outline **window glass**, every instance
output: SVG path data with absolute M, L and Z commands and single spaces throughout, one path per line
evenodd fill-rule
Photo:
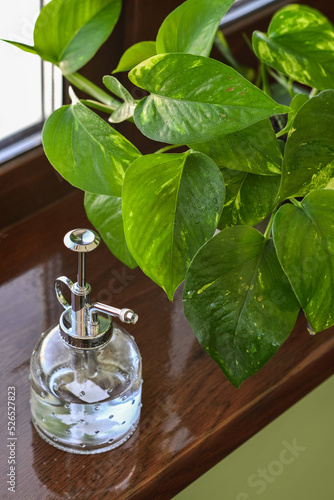
M 0 48 L 1 67 L 3 72 L 0 84 L 2 103 L 0 117 L 0 140 L 12 134 L 42 120 L 41 97 L 41 64 L 38 57 L 24 52 L 13 46 L 2 42 Z M 1 38 L 19 41 L 24 43 L 33 44 L 32 30 L 39 11 L 39 0 L 13 0 L 7 2 L 3 14 L 0 18 L 0 30 Z
M 5 160 L 39 143 L 42 125 L 45 119 L 55 108 L 60 106 L 62 102 L 62 78 L 58 68 L 54 68 L 51 64 L 42 62 L 38 56 L 23 51 L 7 43 L 0 42 L 0 63 L 2 71 L 0 82 L 1 108 L 0 113 L 0 162 Z M 0 38 L 17 41 L 33 45 L 33 29 L 41 7 L 41 0 L 12 0 L 4 5 L 1 10 L 0 23 Z

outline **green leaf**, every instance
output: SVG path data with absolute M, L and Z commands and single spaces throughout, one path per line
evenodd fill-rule
M 269 119 L 266 119 L 234 133 L 216 137 L 210 141 L 203 143 L 192 144 L 190 147 L 195 150 L 203 152 L 212 158 L 219 167 L 243 171 L 261 175 L 272 175 L 281 173 L 282 156 L 279 145 Z
M 327 90 L 309 100 L 302 106 L 296 115 L 289 133 L 286 145 L 282 171 L 282 180 L 278 198 L 279 202 L 291 196 L 303 196 L 312 190 L 331 186 L 333 182 L 334 170 L 334 129 L 333 125 L 334 109 L 334 90 Z
M 235 0 L 187 0 L 169 14 L 160 27 L 157 37 L 157 54 L 163 53 L 180 52 L 204 56 L 208 56 L 211 50 L 216 32 L 223 17 L 232 5 Z
M 136 85 L 150 92 L 151 95 L 142 99 L 137 106 L 134 115 L 135 123 L 142 133 L 151 139 L 172 144 L 196 143 L 211 140 L 215 137 L 235 132 L 276 113 L 288 112 L 289 108 L 277 104 L 264 93 L 245 79 L 237 72 L 228 66 L 215 60 L 204 57 L 187 54 L 164 54 L 153 57 L 134 68 L 129 75 L 130 80 Z
M 309 100 L 308 96 L 304 94 L 297 94 L 292 99 L 290 104 L 291 112 L 289 112 L 286 126 L 277 134 L 277 137 L 281 137 L 289 132 L 295 117 L 300 108 Z
M 136 106 L 136 104 L 127 101 L 122 104 L 116 108 L 116 109 L 110 116 L 108 120 L 111 123 L 120 123 L 132 117 Z
M 132 117 L 134 112 L 135 106 L 136 105 L 131 105 L 127 102 L 125 102 L 116 109 L 110 116 L 108 120 L 109 122 L 114 123 L 120 123 Z
M 51 164 L 65 179 L 76 187 L 89 192 L 114 196 L 120 196 L 125 171 L 130 163 L 141 155 L 139 151 L 126 139 L 92 111 L 78 102 L 70 106 L 64 106 L 52 113 L 45 123 L 42 136 L 45 152 Z
M 278 257 L 311 326 L 316 333 L 334 324 L 334 190 L 317 190 L 307 195 L 299 206 L 288 204 L 283 205 L 276 214 L 273 226 L 274 241 Z
M 278 261 L 272 240 L 267 240 L 256 230 L 247 226 L 237 226 L 225 229 L 205 244 L 195 256 L 187 272 L 183 296 L 185 314 L 198 340 L 222 370 L 233 385 L 238 386 L 245 380 L 256 372 L 269 360 L 288 337 L 296 321 L 299 308 L 298 303 Z
M 153 280 L 165 290 L 171 301 L 175 291 L 184 278 L 186 270 L 198 248 L 213 235 L 218 223 L 224 200 L 224 185 L 223 178 L 218 168 L 212 160 L 202 153 L 188 152 L 179 154 L 155 154 L 144 156 L 134 161 L 127 171 L 124 181 L 123 192 L 123 212 L 125 236 L 131 253 L 143 271 Z
M 222 169 L 226 187 L 226 194 L 224 208 L 218 226 L 219 229 L 236 225 L 246 225 L 253 226 L 263 220 L 274 208 L 274 203 L 280 184 L 280 176 L 263 176 L 252 174 L 245 172 L 240 172 L 226 169 Z
M 253 33 L 253 48 L 258 58 L 266 64 L 302 83 L 321 90 L 334 87 L 334 30 L 331 22 L 317 10 L 304 5 L 293 4 L 285 7 L 275 13 L 269 27 L 267 35 L 258 31 Z
M 115 73 L 125 71 L 129 71 L 144 60 L 148 59 L 156 54 L 156 42 L 150 41 L 143 41 L 135 44 L 125 51 L 118 64 L 117 68 L 112 72 Z
M 124 234 L 122 211 L 122 199 L 119 197 L 115 197 L 103 195 L 98 195 L 86 192 L 84 202 L 87 217 L 97 230 L 112 253 L 125 264 L 133 270 L 137 265 L 127 246 Z
M 118 19 L 121 8 L 121 0 L 53 0 L 43 8 L 35 24 L 34 37 L 35 49 L 43 59 L 57 64 L 65 75 L 75 72 L 89 61 L 111 33 Z
M 17 47 L 26 52 L 32 53 L 33 54 L 38 55 L 38 53 L 33 46 L 28 45 L 20 42 L 11 41 L 9 40 L 1 39 L 1 41 L 3 41 Z
M 108 75 L 107 75 L 103 77 L 103 83 L 109 91 L 110 91 L 120 98 L 125 101 L 134 102 L 134 100 L 129 92 L 115 77 Z
M 134 110 L 136 106 L 136 102 L 128 91 L 115 77 L 109 75 L 103 76 L 103 82 L 107 89 L 109 90 L 117 96 L 121 98 L 124 102 L 118 106 L 114 112 L 110 116 L 108 121 L 112 123 L 119 123 L 133 116 Z

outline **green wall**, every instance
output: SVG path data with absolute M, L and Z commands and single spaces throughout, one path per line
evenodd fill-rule
M 334 376 L 333 376 L 287 411 L 175 497 L 174 500 L 334 500 Z

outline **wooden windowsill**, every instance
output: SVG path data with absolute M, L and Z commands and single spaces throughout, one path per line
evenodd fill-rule
M 219 369 L 198 344 L 183 314 L 180 289 L 173 304 L 168 301 L 164 293 L 138 269 L 130 270 L 114 258 L 103 244 L 89 255 L 87 275 L 93 290 L 93 300 L 106 301 L 116 306 L 133 308 L 139 315 L 138 325 L 127 328 L 135 337 L 143 358 L 143 405 L 140 426 L 130 440 L 118 449 L 98 455 L 78 455 L 62 452 L 43 441 L 37 434 L 31 422 L 29 403 L 29 361 L 32 350 L 41 333 L 58 321 L 61 310 L 53 291 L 53 281 L 59 274 L 75 278 L 76 256 L 62 245 L 63 234 L 74 227 L 91 226 L 87 221 L 82 206 L 82 195 L 77 192 L 3 232 L 0 242 L 1 262 L 1 362 L 3 418 L 3 441 L 7 440 L 6 400 L 8 386 L 16 386 L 17 434 L 17 497 L 27 499 L 123 499 L 169 499 L 256 433 L 333 373 L 334 345 L 334 328 L 312 337 L 307 333 L 305 319 L 301 316 L 292 335 L 275 356 L 261 371 L 243 384 L 239 390 L 231 386 Z M 5 481 L 8 470 L 7 459 L 2 454 L 0 498 L 12 498 Z

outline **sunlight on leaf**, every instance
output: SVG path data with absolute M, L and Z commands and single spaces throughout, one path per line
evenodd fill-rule
M 253 35 L 253 48 L 258 58 L 268 65 L 299 82 L 321 90 L 334 87 L 334 29 L 332 24 L 325 16 L 315 9 L 304 5 L 293 4 L 285 7 L 276 12 L 270 24 L 267 35 L 256 30 Z
M 142 133 L 151 139 L 172 144 L 190 144 L 207 141 L 221 135 L 235 132 L 274 114 L 287 112 L 289 108 L 278 104 L 234 70 L 228 66 L 213 59 L 187 54 L 165 54 L 155 56 L 134 68 L 129 75 L 129 79 L 136 85 L 150 92 L 151 95 L 142 99 L 137 106 L 134 115 L 135 123 Z

